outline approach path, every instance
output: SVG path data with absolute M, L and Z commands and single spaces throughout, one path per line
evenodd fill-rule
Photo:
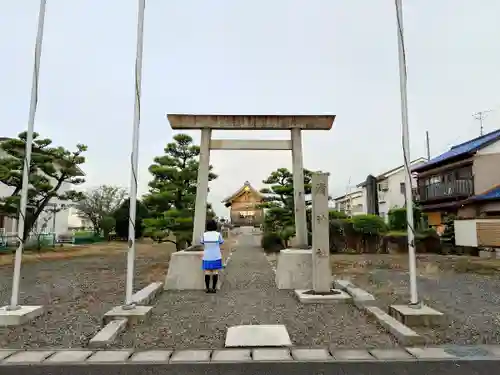
M 334 344 L 339 347 L 358 348 L 375 347 L 389 347 L 395 345 L 391 337 L 371 322 L 360 312 L 349 304 L 331 305 L 301 305 L 294 297 L 292 291 L 277 290 L 274 279 L 275 275 L 262 249 L 258 247 L 256 236 L 244 229 L 238 238 L 238 244 L 227 267 L 222 288 L 217 294 L 206 294 L 202 291 L 164 291 L 154 309 L 151 322 L 144 325 L 138 325 L 124 334 L 114 346 L 124 347 L 203 348 L 223 348 L 227 328 L 237 325 L 254 324 L 284 324 L 287 328 L 294 346 L 313 346 Z

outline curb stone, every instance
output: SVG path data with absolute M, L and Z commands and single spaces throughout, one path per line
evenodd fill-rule
M 488 345 L 466 346 L 442 345 L 444 346 L 376 349 L 349 349 L 332 347 L 292 348 L 264 348 L 224 349 L 158 350 L 135 350 L 131 349 L 113 350 L 61 349 L 20 350 L 0 349 L 0 367 L 5 366 L 23 365 L 86 364 L 90 365 L 108 363 L 132 364 L 137 363 L 207 363 L 268 362 L 386 362 L 434 360 L 451 360 L 455 361 L 488 360 L 500 361 L 500 345 Z

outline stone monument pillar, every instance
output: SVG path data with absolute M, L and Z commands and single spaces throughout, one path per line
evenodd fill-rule
M 378 198 L 377 183 L 377 179 L 373 175 L 369 175 L 366 180 L 366 192 L 367 212 L 368 214 L 377 215 L 379 214 Z
M 313 173 L 312 178 L 312 255 L 312 275 L 313 279 L 312 283 L 313 289 L 315 293 L 329 293 L 332 288 L 332 274 L 329 256 L 329 224 L 328 201 L 328 179 L 329 173 Z
M 292 157 L 293 166 L 292 171 L 293 175 L 293 179 L 295 218 L 296 246 L 303 249 L 308 248 L 308 243 L 305 199 L 304 186 L 304 179 L 303 164 L 302 149 L 301 128 L 295 128 L 291 129 Z
M 199 245 L 203 234 L 205 230 L 206 215 L 207 209 L 208 188 L 209 178 L 210 149 L 211 133 L 212 129 L 208 128 L 202 128 L 201 131 L 200 154 L 197 181 L 197 188 L 195 206 L 195 211 L 193 227 L 193 232 L 192 245 Z

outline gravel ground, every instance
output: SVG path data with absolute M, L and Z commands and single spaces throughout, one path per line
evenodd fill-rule
M 0 328 L 0 348 L 75 347 L 85 346 L 90 338 L 99 330 L 103 314 L 114 306 L 123 303 L 125 290 L 124 282 L 126 257 L 124 252 L 118 253 L 111 255 L 90 256 L 60 260 L 48 260 L 23 264 L 20 301 L 23 305 L 46 305 L 46 314 L 29 324 L 13 328 Z M 155 280 L 162 280 L 165 274 L 171 247 L 154 246 L 138 246 L 135 286 L 136 290 Z M 7 305 L 10 300 L 12 277 L 12 266 L 2 266 L 0 270 L 0 305 Z
M 436 344 L 476 345 L 481 344 L 500 344 L 500 278 L 496 276 L 481 275 L 470 273 L 439 272 L 435 274 L 421 275 L 418 279 L 419 296 L 428 305 L 444 313 L 446 317 L 446 323 L 438 327 L 431 329 L 416 328 L 417 331 L 425 336 L 429 342 Z M 352 281 L 358 286 L 374 294 L 384 308 L 393 303 L 407 303 L 409 299 L 408 276 L 406 272 L 384 269 L 370 271 L 364 274 L 352 275 Z
M 388 347 L 396 345 L 391 337 L 371 322 L 367 321 L 366 317 L 351 305 L 302 305 L 297 302 L 291 291 L 281 291 L 276 289 L 273 272 L 262 250 L 256 246 L 255 235 L 241 235 L 238 240 L 238 248 L 233 254 L 226 270 L 225 281 L 217 295 L 208 295 L 201 291 L 163 293 L 153 312 L 153 317 L 149 324 L 136 326 L 134 331 L 128 331 L 117 342 L 116 347 L 208 348 L 223 347 L 227 328 L 232 326 L 246 324 L 283 324 L 287 327 L 293 343 L 298 346 L 311 346 L 333 344 L 339 347 Z

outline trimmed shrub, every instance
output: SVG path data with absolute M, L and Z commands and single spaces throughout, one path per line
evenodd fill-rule
M 431 229 L 420 232 L 415 233 L 415 244 L 417 253 L 426 253 L 443 254 L 443 248 L 440 239 L 435 230 Z M 408 252 L 408 246 L 407 231 L 390 231 L 384 237 L 384 247 L 386 247 L 389 252 L 406 253 Z
M 275 253 L 279 252 L 284 248 L 280 234 L 275 232 L 264 232 L 262 236 L 261 242 L 261 246 L 264 250 L 265 252 L 270 253 Z
M 343 212 L 335 210 L 330 210 L 329 213 L 329 219 L 346 219 L 347 217 L 347 215 Z
M 389 210 L 388 214 L 389 222 L 389 227 L 391 231 L 403 231 L 407 229 L 406 208 L 394 208 Z M 422 216 L 421 211 L 418 207 L 414 207 L 413 211 L 414 213 L 414 224 L 417 229 L 421 221 Z
M 368 215 L 359 215 L 355 216 L 350 219 L 351 220 L 354 231 L 360 234 L 372 236 L 377 236 L 387 232 L 388 229 L 386 224 L 380 216 L 376 215 L 366 214 Z

